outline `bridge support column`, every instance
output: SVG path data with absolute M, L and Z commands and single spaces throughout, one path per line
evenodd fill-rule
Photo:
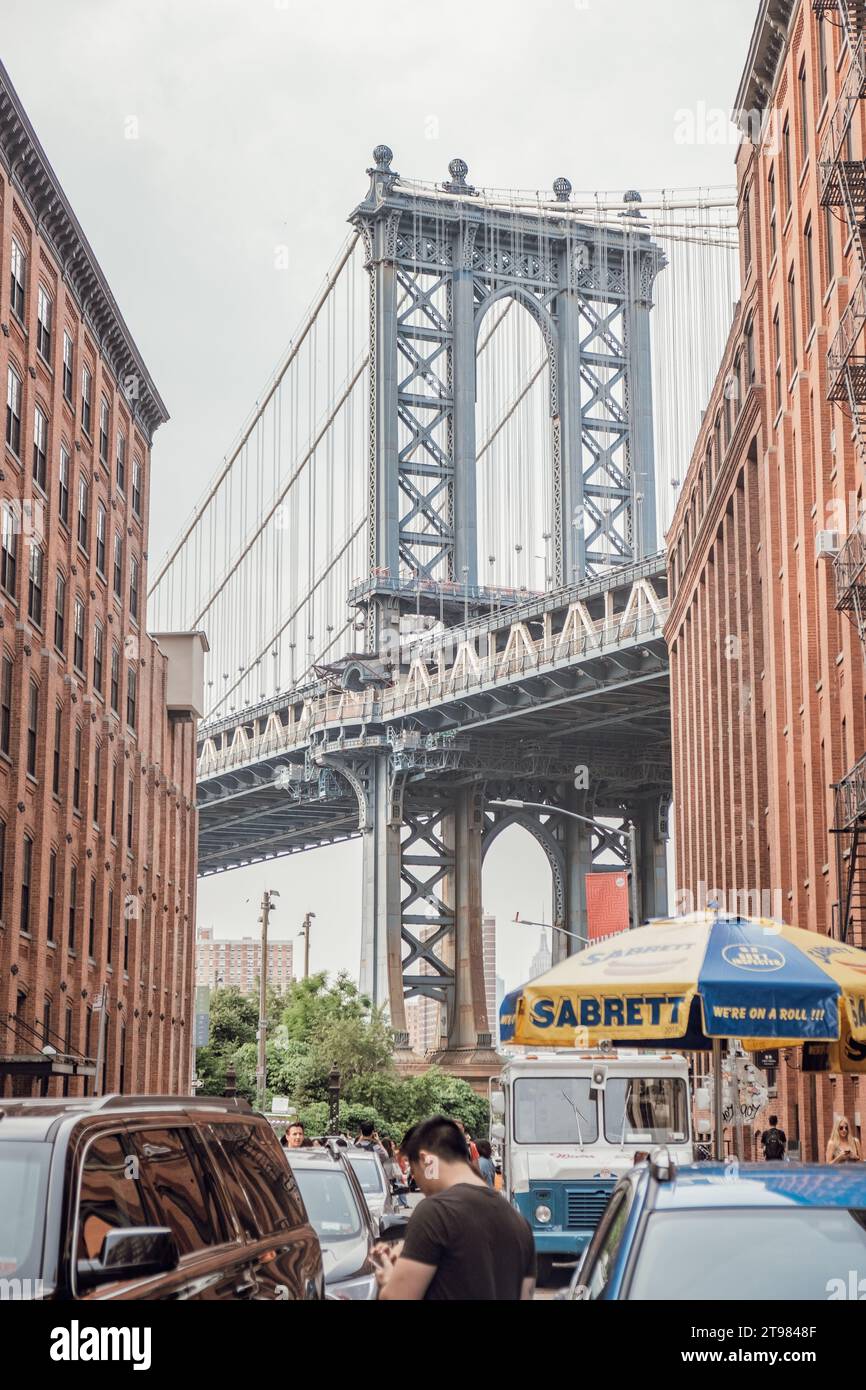
M 372 826 L 363 836 L 363 882 L 360 984 L 362 992 L 369 994 L 376 1006 L 388 1005 L 392 1027 L 398 1032 L 406 1032 L 406 1022 L 402 980 L 401 947 L 401 825 L 393 813 L 388 760 L 377 758 L 372 776 Z
M 480 789 L 471 787 L 457 792 L 452 819 L 455 857 L 453 878 L 455 918 L 455 1000 L 448 1030 L 448 1050 L 476 1049 L 479 1035 L 490 1034 L 484 986 L 481 883 L 483 812 L 483 797 Z
M 564 878 L 564 910 L 561 924 L 554 913 L 555 925 L 561 925 L 573 936 L 566 936 L 561 932 L 555 932 L 552 947 L 552 956 L 554 964 L 584 947 L 584 943 L 575 937 L 588 937 L 586 902 L 586 875 L 592 871 L 593 851 L 592 828 L 569 818 L 563 818 L 565 871 Z M 554 906 L 556 897 L 556 885 L 554 881 Z
M 648 918 L 667 916 L 668 909 L 667 845 L 670 797 L 664 796 L 641 804 L 634 813 L 637 835 L 638 875 L 638 904 L 640 920 L 645 922 Z

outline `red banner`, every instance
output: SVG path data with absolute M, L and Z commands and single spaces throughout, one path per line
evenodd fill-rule
M 592 873 L 585 875 L 586 907 L 589 940 L 594 941 L 616 934 L 629 928 L 629 891 L 627 874 L 623 871 L 605 873 Z

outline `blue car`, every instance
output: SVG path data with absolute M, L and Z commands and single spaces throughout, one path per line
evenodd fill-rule
M 571 1300 L 826 1300 L 866 1298 L 866 1163 L 840 1167 L 783 1163 L 695 1164 L 676 1169 L 664 1151 L 656 1151 L 650 1160 L 621 1178 L 565 1296 Z

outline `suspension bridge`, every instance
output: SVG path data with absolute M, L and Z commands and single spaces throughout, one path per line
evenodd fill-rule
M 663 531 L 719 361 L 737 287 L 736 207 L 726 189 L 608 195 L 576 193 L 565 177 L 537 194 L 474 188 L 460 159 L 436 185 L 403 178 L 384 144 L 374 151 L 367 194 L 349 215 L 350 233 L 272 378 L 154 578 L 150 619 L 159 630 L 202 628 L 208 633 L 207 713 L 198 738 L 199 873 L 212 874 L 359 836 L 363 839 L 361 982 L 405 1037 L 405 999 L 420 993 L 440 1002 L 451 1055 L 484 1054 L 494 1029 L 486 1014 L 481 937 L 481 865 L 489 847 L 507 826 L 520 822 L 540 843 L 552 870 L 554 924 L 586 937 L 585 874 L 626 864 L 617 825 L 634 827 L 637 913 L 642 919 L 667 909 L 666 849 L 671 770 Z M 538 813 L 490 804 L 515 797 L 545 805 Z M 566 809 L 604 823 L 592 826 L 557 813 Z

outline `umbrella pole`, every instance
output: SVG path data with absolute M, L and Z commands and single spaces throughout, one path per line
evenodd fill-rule
M 724 1160 L 724 1150 L 722 1100 L 723 1095 L 722 1072 L 722 1040 L 715 1037 L 712 1041 L 713 1073 L 713 1112 L 714 1134 L 714 1156 L 719 1162 Z

